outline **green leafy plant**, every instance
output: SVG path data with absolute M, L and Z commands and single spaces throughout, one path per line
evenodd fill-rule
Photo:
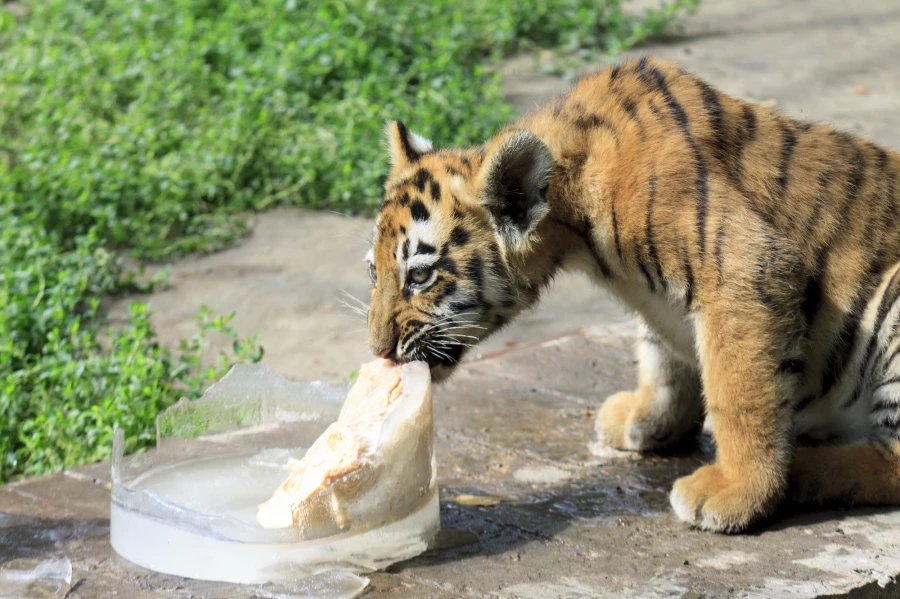
M 193 397 L 234 362 L 261 358 L 256 338 L 241 339 L 227 318 L 200 311 L 198 335 L 173 351 L 156 342 L 146 304 L 132 304 L 127 321 L 106 343 L 102 298 L 121 293 L 151 290 L 158 279 L 143 284 L 123 266 L 119 253 L 129 252 L 140 260 L 166 260 L 188 252 L 213 251 L 232 243 L 246 231 L 245 213 L 280 205 L 327 207 L 347 213 L 376 207 L 386 166 L 381 134 L 385 120 L 399 117 L 442 144 L 471 144 L 492 133 L 514 114 L 500 94 L 500 76 L 488 67 L 502 56 L 539 47 L 586 54 L 619 51 L 663 30 L 697 0 L 670 0 L 641 16 L 624 12 L 621 0 L 435 0 L 428 2 L 269 0 L 47 0 L 17 6 L 18 16 L 0 6 L 0 481 L 54 470 L 107 456 L 114 425 L 125 428 L 129 451 L 153 444 L 153 417 L 183 393 Z M 232 351 L 208 364 L 200 359 L 210 333 L 232 337 Z
M 204 307 L 197 316 L 200 331 L 176 354 L 156 343 L 146 303 L 131 303 L 127 325 L 113 330 L 107 351 L 101 347 L 98 337 L 104 320 L 98 311 L 98 298 L 84 294 L 86 290 L 111 284 L 107 272 L 97 265 L 110 257 L 86 238 L 74 252 L 57 256 L 53 272 L 4 269 L 0 277 L 0 299 L 8 300 L 0 314 L 0 358 L 7 367 L 0 375 L 0 481 L 18 476 L 42 473 L 109 457 L 114 427 L 124 428 L 129 452 L 152 444 L 155 439 L 154 424 L 156 415 L 181 396 L 198 397 L 209 383 L 221 377 L 234 363 L 259 361 L 263 349 L 257 345 L 258 336 L 242 340 L 229 322 L 233 316 L 214 316 Z M 207 335 L 213 331 L 233 339 L 232 353 L 221 353 L 213 365 L 201 369 L 200 360 L 208 344 Z M 9 290 L 17 285 L 30 285 L 32 292 L 12 296 Z M 32 305 L 21 305 L 33 297 Z
M 21 475 L 37 474 L 108 457 L 115 425 L 125 429 L 129 451 L 153 443 L 155 415 L 181 395 L 195 396 L 236 361 L 257 361 L 263 356 L 256 339 L 241 339 L 229 324 L 232 317 L 213 316 L 204 308 L 198 316 L 199 332 L 177 356 L 156 342 L 146 303 L 131 303 L 126 325 L 112 331 L 106 350 L 101 343 L 105 322 L 98 298 L 113 292 L 143 290 L 125 271 L 120 259 L 106 249 L 93 232 L 74 238 L 71 250 L 59 244 L 47 231 L 11 214 L 0 208 L 5 226 L 0 231 L 0 365 L 0 482 Z M 233 355 L 220 355 L 214 366 L 200 370 L 199 360 L 211 331 L 233 338 Z
M 190 340 L 181 340 L 179 368 L 174 374 L 195 394 L 209 381 L 214 381 L 224 376 L 235 363 L 258 363 L 262 358 L 265 350 L 259 344 L 260 333 L 256 333 L 252 338 L 240 338 L 239 333 L 230 323 L 236 314 L 233 312 L 225 316 L 213 314 L 208 307 L 203 305 L 194 318 L 199 330 Z M 218 333 L 227 337 L 232 341 L 231 347 L 232 353 L 221 351 L 214 363 L 203 367 L 202 360 L 210 345 L 209 333 Z
M 696 0 L 675 0 L 641 16 L 623 13 L 620 0 L 439 0 L 404 3 L 381 0 L 318 2 L 295 0 L 84 0 L 51 0 L 31 4 L 31 14 L 20 23 L 4 12 L 0 35 L 3 58 L 0 68 L 0 193 L 19 213 L 71 236 L 91 231 L 115 245 L 133 248 L 139 255 L 156 258 L 223 247 L 246 230 L 235 212 L 290 204 L 358 212 L 377 205 L 385 167 L 381 133 L 386 118 L 402 118 L 442 143 L 474 143 L 493 132 L 513 114 L 499 93 L 500 78 L 484 69 L 491 59 L 537 46 L 618 51 L 660 32 Z

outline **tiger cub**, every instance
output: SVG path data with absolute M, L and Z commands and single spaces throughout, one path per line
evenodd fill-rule
M 706 413 L 713 421 L 717 460 L 676 481 L 669 498 L 678 518 L 706 531 L 737 532 L 771 513 L 785 499 L 810 503 L 900 504 L 900 231 L 896 193 L 900 155 L 825 125 L 794 120 L 769 109 L 724 95 L 674 64 L 642 58 L 583 79 L 566 96 L 517 121 L 478 148 L 438 149 L 397 121 L 387 127 L 392 163 L 368 261 L 373 286 L 367 337 L 373 354 L 428 362 L 437 381 L 446 378 L 469 348 L 537 301 L 542 290 L 560 270 L 581 270 L 621 299 L 640 319 L 638 388 L 608 397 L 598 415 L 597 430 L 612 447 L 640 451 L 658 449 L 694 432 Z

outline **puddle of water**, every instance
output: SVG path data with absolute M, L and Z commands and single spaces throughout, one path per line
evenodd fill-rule
M 498 522 L 507 519 L 537 531 L 547 531 L 573 520 L 608 520 L 614 522 L 620 516 L 647 516 L 666 512 L 670 509 L 668 494 L 675 480 L 694 471 L 706 456 L 702 451 L 682 456 L 644 455 L 639 458 L 598 465 L 571 472 L 550 466 L 528 467 L 515 471 L 514 478 L 521 482 L 531 483 L 531 487 L 524 496 L 513 494 L 511 500 L 490 508 L 483 508 L 482 515 Z

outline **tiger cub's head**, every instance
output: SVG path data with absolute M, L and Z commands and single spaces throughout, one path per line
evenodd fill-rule
M 537 297 L 520 276 L 524 258 L 531 251 L 537 228 L 548 212 L 547 189 L 554 163 L 549 150 L 539 138 L 527 131 L 506 131 L 478 149 L 435 150 L 428 140 L 408 130 L 401 122 L 392 122 L 387 129 L 392 165 L 385 187 L 385 197 L 375 223 L 373 246 L 366 257 L 373 288 L 368 318 L 368 343 L 373 354 L 402 361 L 421 360 L 429 363 L 434 380 L 440 382 L 450 374 L 468 349 L 502 326 Z

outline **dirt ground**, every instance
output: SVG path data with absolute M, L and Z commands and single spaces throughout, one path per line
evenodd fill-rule
M 751 0 L 747 1 L 703 0 L 699 12 L 664 40 L 628 52 L 618 59 L 645 54 L 676 60 L 730 94 L 777 106 L 790 115 L 837 125 L 895 148 L 900 148 L 900 125 L 897 121 L 900 76 L 900 0 L 870 0 L 850 3 L 837 0 Z M 370 220 L 323 212 L 276 210 L 257 215 L 253 233 L 237 247 L 211 256 L 189 257 L 174 264 L 170 288 L 149 296 L 155 314 L 153 321 L 163 342 L 173 345 L 196 330 L 192 319 L 201 303 L 222 312 L 238 311 L 234 324 L 244 336 L 261 330 L 267 363 L 294 379 L 342 380 L 366 358 L 364 323 L 341 304 L 343 291 L 365 300 L 369 284 L 362 263 L 370 230 Z M 481 346 L 483 351 L 599 323 L 613 323 L 630 318 L 614 301 L 582 278 L 568 274 L 560 278 L 539 307 Z M 534 57 L 528 56 L 507 62 L 505 93 L 523 112 L 565 91 L 569 83 L 560 77 L 537 74 Z M 126 298 L 111 306 L 113 316 L 122 315 Z M 586 72 L 603 65 L 588 65 Z

